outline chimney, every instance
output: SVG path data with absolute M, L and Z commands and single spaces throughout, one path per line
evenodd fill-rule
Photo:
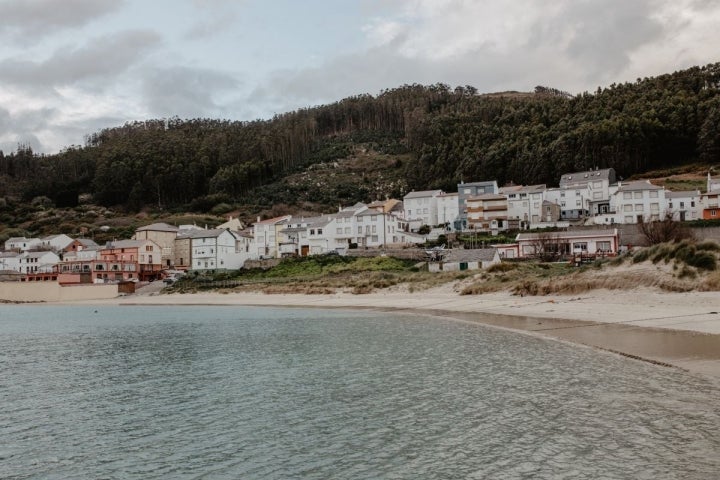
M 258 224 L 261 220 L 261 217 L 259 216 L 257 216 L 257 222 Z

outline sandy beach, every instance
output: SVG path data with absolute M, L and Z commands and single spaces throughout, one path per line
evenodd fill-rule
M 578 296 L 517 296 L 506 292 L 478 295 L 459 295 L 449 285 L 421 292 L 385 291 L 360 295 L 341 293 L 322 295 L 235 293 L 159 294 L 131 295 L 110 300 L 87 302 L 108 305 L 208 305 L 371 309 L 379 311 L 395 311 L 447 317 L 457 320 L 475 322 L 499 328 L 504 328 L 590 346 L 645 361 L 720 378 L 720 294 L 709 292 L 666 293 L 648 289 L 625 291 L 598 290 Z

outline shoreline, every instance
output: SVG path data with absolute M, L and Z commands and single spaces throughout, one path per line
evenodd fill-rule
M 412 293 L 383 291 L 359 295 L 340 293 L 320 295 L 292 294 L 267 294 L 251 292 L 133 295 L 106 300 L 63 302 L 59 304 L 138 306 L 235 306 L 344 309 L 361 309 L 437 316 L 535 335 L 587 346 L 663 366 L 670 366 L 720 379 L 720 296 L 712 292 L 664 293 L 642 289 L 627 291 L 592 291 L 579 296 L 518 297 L 506 292 L 462 296 L 447 288 Z

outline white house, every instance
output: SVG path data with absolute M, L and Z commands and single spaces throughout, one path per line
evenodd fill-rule
M 20 272 L 20 254 L 16 252 L 0 252 L 0 271 L 9 271 Z
M 612 255 L 617 254 L 619 246 L 618 229 L 593 230 L 581 229 L 564 231 L 521 233 L 517 235 L 516 240 L 518 244 L 518 253 L 520 258 L 531 257 L 542 254 L 555 254 L 560 256 L 576 254 L 601 255 Z
M 414 191 L 409 193 L 403 197 L 403 206 L 406 219 L 411 220 L 419 219 L 422 225 L 434 226 L 439 224 L 438 219 L 438 197 L 443 193 L 442 190 L 429 190 L 427 191 Z
M 428 268 L 429 272 L 449 271 L 475 270 L 488 268 L 493 265 L 500 263 L 501 259 L 497 249 L 493 248 L 485 248 L 481 249 L 455 249 L 447 252 L 442 261 L 432 262 L 428 262 Z
M 570 205 L 570 194 L 566 201 L 568 209 L 571 212 L 573 206 L 578 207 L 582 206 L 587 209 L 587 214 L 594 215 L 608 213 L 610 209 L 610 197 L 611 195 L 610 186 L 616 183 L 616 175 L 614 169 L 610 168 L 606 169 L 599 169 L 570 173 L 562 175 L 559 184 L 561 190 L 571 190 L 576 192 L 572 200 L 575 200 L 575 205 Z M 582 194 L 582 199 L 576 198 Z M 580 205 L 576 202 L 580 199 Z M 580 210 L 576 207 L 574 210 Z
M 57 235 L 53 235 L 47 236 L 42 238 L 40 247 L 46 250 L 50 250 L 58 252 L 63 250 L 73 243 L 73 239 L 67 235 L 63 234 L 59 234 Z
M 540 184 L 541 185 L 519 186 L 515 186 L 503 187 L 499 189 L 499 194 L 507 196 L 507 217 L 510 228 L 528 229 L 531 225 L 536 225 L 542 222 L 543 210 L 543 203 L 546 189 L 546 185 Z
M 437 225 L 446 225 L 448 230 L 452 230 L 455 228 L 455 224 L 459 216 L 459 212 L 458 193 L 441 193 L 436 197 L 437 205 Z
M 558 205 L 560 209 L 560 220 L 579 220 L 588 216 L 590 207 L 590 199 L 591 192 L 586 185 L 578 185 L 574 188 L 551 188 L 546 190 L 545 195 L 546 200 Z
M 278 217 L 262 220 L 258 217 L 257 221 L 253 226 L 253 235 L 255 243 L 257 258 L 275 258 L 279 257 L 278 233 L 284 226 L 291 217 L 291 214 Z
M 220 270 L 237 269 L 241 268 L 248 255 L 243 252 L 236 252 L 237 238 L 229 229 L 210 229 L 208 230 L 201 230 L 191 231 L 187 233 L 190 239 L 190 244 L 192 263 L 189 270 Z
M 24 274 L 39 273 L 52 273 L 55 266 L 59 263 L 60 259 L 56 253 L 49 251 L 35 251 L 31 252 L 24 252 L 19 257 L 19 271 Z
M 625 183 L 619 183 L 617 191 L 611 198 L 611 208 L 615 213 L 615 219 L 616 223 L 620 223 L 629 224 L 657 220 L 664 218 L 666 207 L 665 190 L 661 187 L 651 184 L 648 180 Z
M 702 213 L 701 194 L 698 189 L 693 191 L 665 191 L 665 197 L 667 205 L 666 215 L 672 215 L 673 220 L 680 221 L 690 221 L 702 218 Z
M 8 251 L 19 251 L 17 252 L 27 251 L 34 248 L 40 247 L 42 243 L 41 239 L 37 238 L 13 237 L 8 239 L 5 243 L 5 250 Z

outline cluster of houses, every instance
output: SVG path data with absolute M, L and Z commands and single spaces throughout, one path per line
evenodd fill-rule
M 522 258 L 549 251 L 559 254 L 614 255 L 621 249 L 616 225 L 663 219 L 670 216 L 680 221 L 719 218 L 720 181 L 708 176 L 707 193 L 697 191 L 671 192 L 645 181 L 617 182 L 613 168 L 564 174 L 557 189 L 543 185 L 498 187 L 495 181 L 460 183 L 456 193 L 446 193 L 440 190 L 409 192 L 402 201 L 393 199 L 341 208 L 338 212 L 310 217 L 284 216 L 258 220 L 248 229 L 236 218 L 212 229 L 156 223 L 138 228 L 131 239 L 113 241 L 101 246 L 86 238 L 75 239 L 63 234 L 39 238 L 9 238 L 0 254 L 0 278 L 17 277 L 23 281 L 52 280 L 64 285 L 95 283 L 149 281 L 161 278 L 167 270 L 198 271 L 232 270 L 242 268 L 247 261 L 335 253 L 343 254 L 352 249 L 397 249 L 426 243 L 428 227 L 435 227 L 434 234 L 453 231 L 488 232 L 519 230 L 515 243 L 496 245 L 484 252 L 433 253 L 432 270 L 440 270 L 455 257 L 455 263 L 483 267 L 505 258 Z M 572 227 L 552 234 L 523 232 L 531 228 Z
M 446 225 L 451 230 L 492 232 L 535 228 L 601 225 L 634 224 L 663 219 L 670 217 L 679 221 L 720 218 L 719 208 L 720 180 L 707 176 L 707 191 L 702 194 L 699 190 L 681 191 L 669 191 L 646 180 L 627 182 L 617 180 L 614 169 L 610 168 L 563 174 L 557 188 L 548 188 L 544 185 L 498 187 L 495 181 L 460 183 L 456 193 L 446 193 L 440 190 L 411 192 L 403 199 L 405 216 L 411 224 Z

